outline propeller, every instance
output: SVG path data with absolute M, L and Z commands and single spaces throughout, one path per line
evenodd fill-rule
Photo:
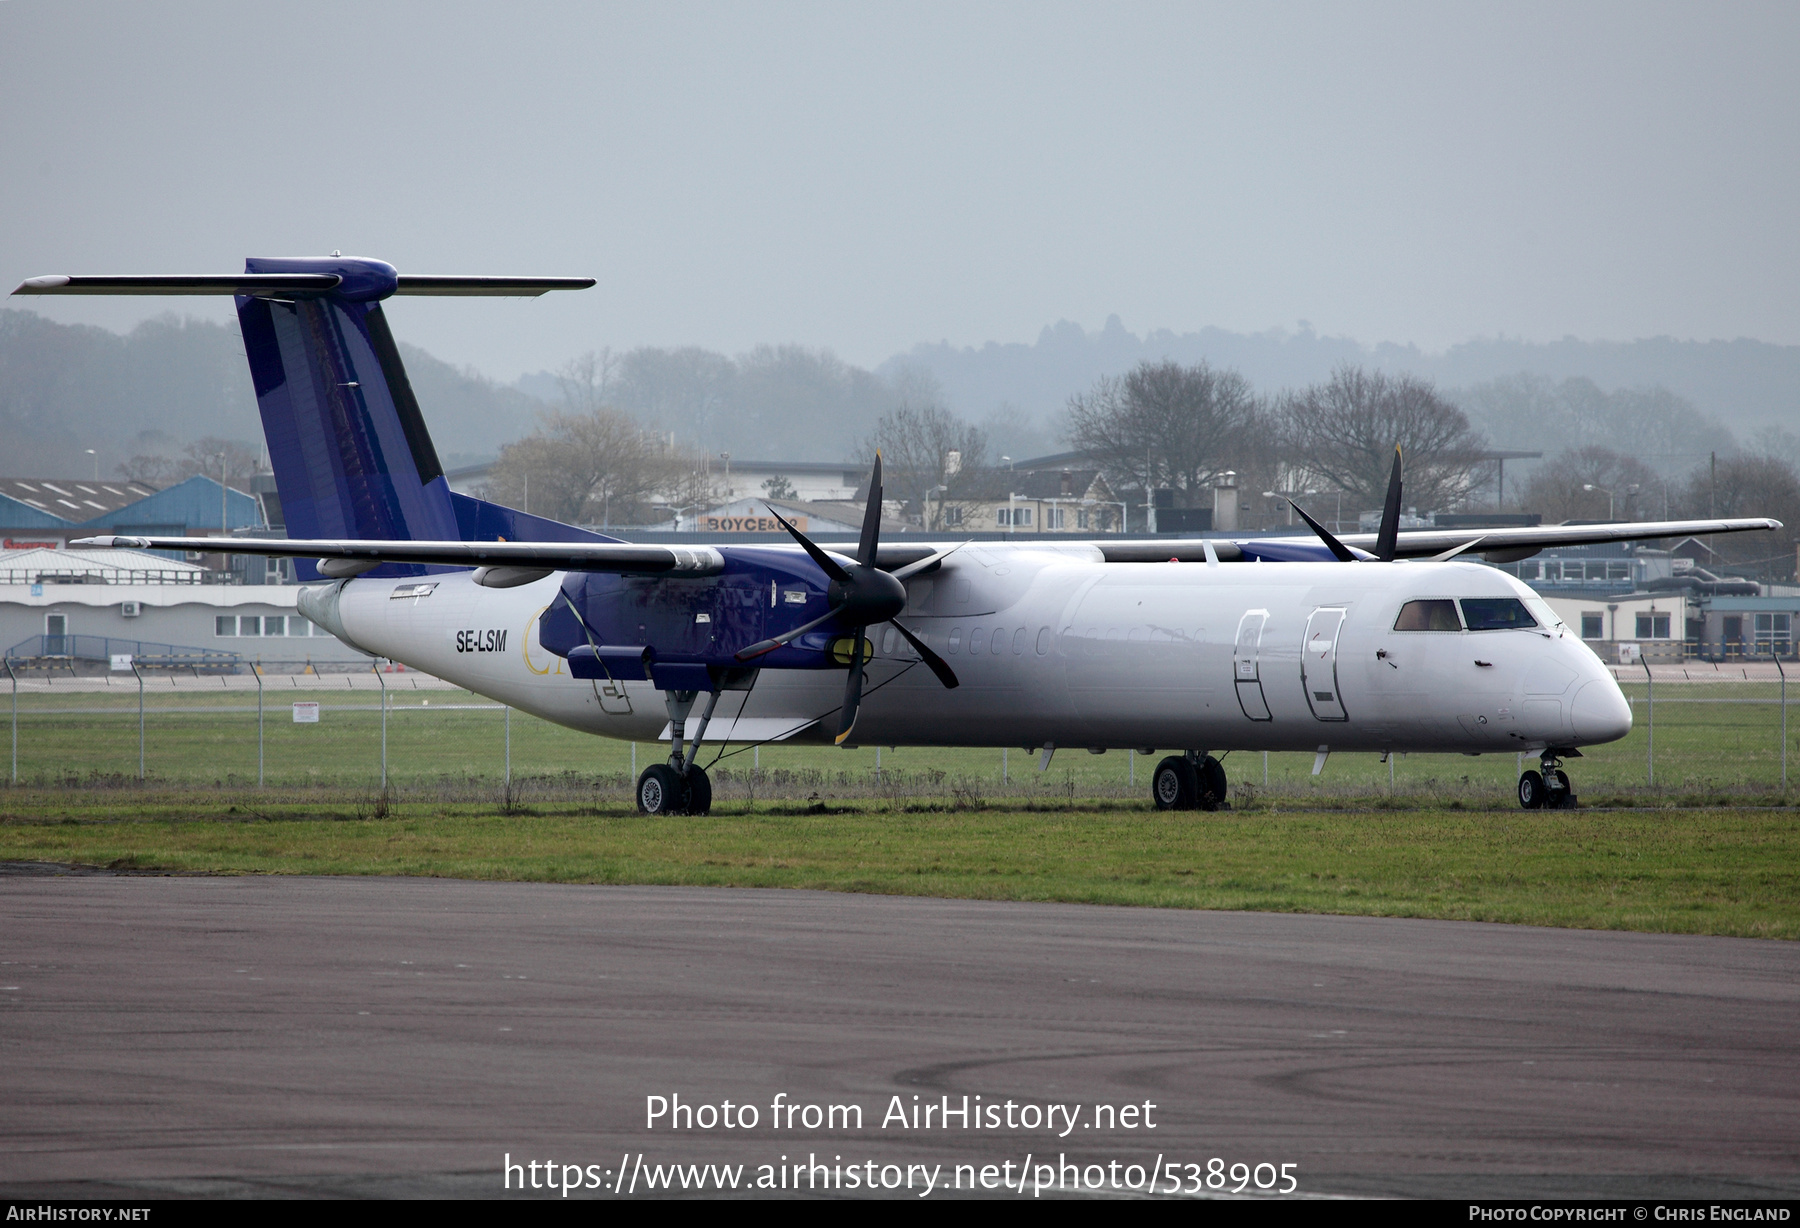
M 1394 562 L 1397 554 L 1397 541 L 1402 494 L 1402 449 L 1397 443 L 1384 504 L 1382 519 L 1378 531 L 1374 559 L 1365 561 Z M 1336 559 L 1343 562 L 1361 561 L 1351 549 L 1346 546 L 1289 497 L 1288 501 L 1294 510 L 1324 543 Z M 1452 552 L 1449 557 L 1470 547 L 1464 546 Z
M 832 620 L 853 630 L 854 644 L 836 741 L 841 745 L 852 732 L 862 696 L 865 658 L 863 630 L 882 621 L 894 626 L 947 690 L 960 684 L 949 664 L 895 618 L 906 606 L 905 579 L 936 569 L 961 543 L 889 573 L 875 567 L 882 506 L 882 461 L 877 452 L 855 562 L 841 561 L 816 545 L 771 507 L 770 512 L 831 580 L 827 595 L 830 606 L 826 614 L 795 629 L 748 646 L 734 655 L 743 662 L 765 655 Z

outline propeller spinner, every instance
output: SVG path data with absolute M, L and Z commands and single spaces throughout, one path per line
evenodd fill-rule
M 882 499 L 882 465 L 879 452 L 875 459 L 855 563 L 844 563 L 821 549 L 771 507 L 770 512 L 831 580 L 827 595 L 831 608 L 822 616 L 785 633 L 753 644 L 735 654 L 739 661 L 748 661 L 766 654 L 834 619 L 855 633 L 836 743 L 843 744 L 853 729 L 862 696 L 865 656 L 862 648 L 864 628 L 883 622 L 893 625 L 948 690 L 960 685 L 950 666 L 895 617 L 906 607 L 906 578 L 934 569 L 961 545 L 954 546 L 889 573 L 874 566 L 878 545 Z

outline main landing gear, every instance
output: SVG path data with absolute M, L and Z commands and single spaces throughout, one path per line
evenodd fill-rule
M 1518 796 L 1521 807 L 1525 809 L 1575 809 L 1578 803 L 1567 775 L 1561 768 L 1561 757 L 1579 757 L 1579 750 L 1550 748 L 1542 752 L 1539 770 L 1527 770 L 1520 777 L 1518 783 Z
M 1200 810 L 1211 811 L 1229 807 L 1226 797 L 1228 788 L 1225 772 L 1217 759 L 1201 752 L 1188 751 L 1180 755 L 1167 757 L 1159 762 L 1152 778 L 1152 800 L 1158 810 Z M 1154 754 L 1153 750 L 1147 748 L 1145 753 Z
M 694 760 L 701 739 L 717 705 L 720 690 L 708 691 L 708 698 L 692 743 L 692 753 L 684 754 L 686 720 L 696 696 L 695 691 L 671 691 L 664 693 L 671 724 L 671 753 L 668 763 L 652 765 L 641 772 L 636 785 L 637 808 L 642 813 L 654 815 L 703 815 L 709 813 L 712 797 L 711 783 L 706 771 Z

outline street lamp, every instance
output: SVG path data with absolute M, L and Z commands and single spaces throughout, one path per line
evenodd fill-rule
M 1609 501 L 1608 520 L 1611 521 L 1615 518 L 1614 514 L 1615 498 L 1614 492 L 1610 490 L 1592 483 L 1584 483 L 1583 490 L 1589 492 L 1597 492 L 1606 494 Z M 1635 494 L 1638 488 L 1634 485 L 1627 488 L 1627 494 Z
M 98 463 L 97 452 L 94 448 L 85 449 L 86 454 L 94 458 L 94 481 L 98 482 Z
M 1267 490 L 1262 493 L 1265 498 L 1280 498 L 1288 501 L 1287 525 L 1291 526 L 1294 522 L 1294 514 L 1292 498 L 1295 494 L 1304 497 L 1309 497 L 1319 492 L 1315 490 L 1309 490 L 1293 492 L 1284 492 L 1273 490 Z

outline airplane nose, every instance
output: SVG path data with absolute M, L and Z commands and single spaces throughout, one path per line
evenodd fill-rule
M 1571 718 L 1577 740 L 1583 744 L 1615 741 L 1630 733 L 1633 722 L 1632 711 L 1616 683 L 1609 677 L 1589 680 L 1577 692 L 1571 707 Z

